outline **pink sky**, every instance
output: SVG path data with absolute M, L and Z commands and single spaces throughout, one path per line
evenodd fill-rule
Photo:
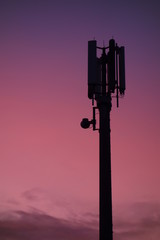
M 120 107 L 116 109 L 116 102 L 113 98 L 111 118 L 112 178 L 114 230 L 114 240 L 128 239 L 135 240 L 157 240 L 160 236 L 160 194 L 159 187 L 160 177 L 159 173 L 160 165 L 160 130 L 159 126 L 160 118 L 159 104 L 160 70 L 159 64 L 160 58 L 159 41 L 160 43 L 159 16 L 160 4 L 155 1 L 134 1 L 130 4 L 126 1 L 113 1 L 109 3 L 105 1 L 58 1 L 12 1 L 8 0 L 0 2 L 0 29 L 1 33 L 0 44 L 0 161 L 0 238 L 13 240 L 26 239 L 68 239 L 98 239 L 98 193 L 99 153 L 98 132 L 81 129 L 80 122 L 83 117 L 91 118 L 92 114 L 91 102 L 87 97 L 87 46 L 88 40 L 96 39 L 99 46 L 103 46 L 103 41 L 107 45 L 110 38 L 114 37 L 118 45 L 124 45 L 126 53 L 126 96 L 120 100 Z M 32 228 L 33 236 L 28 230 Z M 42 223 L 40 227 L 37 218 Z

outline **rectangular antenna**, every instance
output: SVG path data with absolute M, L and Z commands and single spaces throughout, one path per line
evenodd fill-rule
M 97 100 L 100 95 L 101 95 L 102 91 L 102 71 L 101 66 L 100 59 L 97 58 L 97 76 L 95 90 L 95 99 Z
M 125 89 L 126 88 L 125 83 L 125 54 L 124 47 L 120 47 L 119 50 L 119 83 L 120 87 L 119 85 L 120 93 L 122 95 L 124 95 Z
M 112 93 L 113 92 L 115 91 L 115 43 L 114 39 L 111 39 L 109 42 L 109 46 L 108 61 L 108 86 Z
M 89 99 L 93 99 L 95 92 L 95 86 L 97 82 L 97 56 L 96 49 L 97 41 L 95 40 L 91 40 L 93 41 L 88 41 L 88 97 Z

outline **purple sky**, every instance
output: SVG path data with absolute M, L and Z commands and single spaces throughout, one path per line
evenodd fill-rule
M 96 39 L 99 46 L 107 45 L 110 38 L 114 37 L 119 46 L 125 46 L 126 58 L 126 96 L 120 100 L 120 107 L 116 109 L 116 102 L 113 98 L 111 117 L 113 213 L 114 240 L 157 240 L 160 236 L 160 196 L 159 187 L 160 177 L 159 173 L 160 165 L 160 130 L 159 126 L 160 118 L 159 104 L 160 100 L 159 90 L 160 86 L 160 50 L 159 46 L 160 38 L 160 3 L 156 1 L 101 1 L 45 0 L 19 1 L 4 0 L 0 2 L 0 94 L 0 163 L 0 238 L 4 240 L 35 239 L 60 239 L 98 239 L 98 172 L 99 163 L 98 132 L 94 132 L 90 129 L 85 131 L 80 128 L 80 122 L 83 117 L 92 118 L 91 103 L 87 97 L 87 48 L 88 40 Z

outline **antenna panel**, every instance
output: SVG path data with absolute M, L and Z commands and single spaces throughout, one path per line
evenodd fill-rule
M 96 54 L 97 56 L 96 49 L 97 41 L 95 40 L 91 40 L 93 41 L 88 41 L 88 98 L 93 99 L 93 95 L 95 94 L 95 86 L 97 82 L 97 58 Z
M 108 86 L 112 93 L 113 92 L 115 91 L 115 43 L 114 39 L 111 39 L 109 42 L 109 46 L 108 61 Z
M 124 47 L 120 47 L 119 50 L 119 84 L 120 94 L 124 95 L 125 89 L 126 88 L 125 83 L 125 54 Z
M 97 76 L 95 88 L 95 98 L 96 100 L 98 96 L 101 95 L 102 91 L 102 77 L 101 70 L 102 72 L 101 68 L 101 64 L 99 59 L 97 57 Z

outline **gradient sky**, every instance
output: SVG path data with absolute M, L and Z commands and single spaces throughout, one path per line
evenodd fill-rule
M 87 97 L 87 48 L 88 40 L 96 39 L 99 46 L 107 45 L 110 38 L 114 37 L 119 46 L 125 46 L 126 58 L 126 96 L 120 100 L 120 107 L 116 109 L 116 102 L 113 98 L 111 117 L 112 172 L 114 240 L 158 240 L 160 236 L 160 193 L 159 189 L 160 177 L 160 93 L 160 47 L 160 2 L 155 0 L 149 1 L 87 0 L 38 0 L 0 0 L 0 123 L 0 238 L 4 240 L 9 239 L 14 240 L 25 239 L 60 240 L 64 239 L 69 240 L 75 239 L 98 240 L 98 172 L 99 162 L 98 133 L 91 130 L 83 130 L 80 126 L 80 122 L 83 117 L 91 118 L 92 114 L 91 102 Z

